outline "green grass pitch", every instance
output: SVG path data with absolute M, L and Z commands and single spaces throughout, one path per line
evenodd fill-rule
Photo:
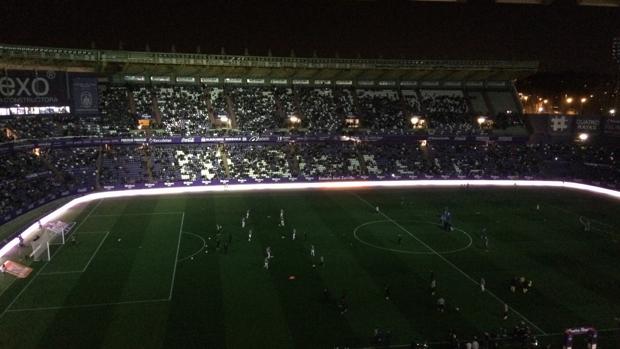
M 31 277 L 17 281 L 0 296 L 0 348 L 300 348 L 369 347 L 373 328 L 390 329 L 393 344 L 406 344 L 414 340 L 428 340 L 439 348 L 453 328 L 462 339 L 525 322 L 544 344 L 561 347 L 561 332 L 571 326 L 592 325 L 600 330 L 600 348 L 620 348 L 620 256 L 620 206 L 617 201 L 569 191 L 510 189 L 452 189 L 330 190 L 203 194 L 131 198 L 97 201 L 67 215 L 76 222 L 76 242 L 54 247 L 51 262 L 34 262 Z M 534 281 L 533 287 L 527 294 L 509 291 L 510 278 L 521 275 Z M 447 233 L 439 228 L 439 214 L 445 206 L 452 211 L 455 230 Z M 341 315 L 337 303 L 345 293 L 349 311 Z M 446 298 L 446 312 L 436 311 L 436 296 Z M 267 271 L 263 266 L 267 245 L 274 252 Z M 437 279 L 437 296 L 430 295 L 431 271 Z M 490 249 L 483 248 L 481 230 L 486 227 Z M 504 301 L 511 307 L 508 320 L 502 320 Z M 285 209 L 285 227 L 278 227 L 280 209 Z M 241 226 L 241 218 L 249 208 L 251 212 L 244 230 Z M 218 252 L 216 225 L 223 226 Z M 592 229 L 584 233 L 583 220 L 590 220 Z M 487 291 L 481 292 L 479 279 L 485 278 Z M 390 285 L 390 300 L 385 300 L 384 286 Z M 295 241 L 290 237 L 293 227 L 298 232 Z M 323 289 L 329 289 L 329 300 L 324 300 Z M 255 232 L 249 243 L 247 230 Z M 317 256 L 309 255 L 313 244 Z

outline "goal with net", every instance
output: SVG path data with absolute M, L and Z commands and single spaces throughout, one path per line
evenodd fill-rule
M 50 246 L 57 245 L 61 245 L 65 244 L 67 238 L 72 231 L 72 229 L 75 225 L 75 222 L 68 223 L 60 221 L 54 221 L 43 225 L 41 230 L 35 239 L 31 242 L 32 252 L 29 256 L 36 261 L 49 261 L 51 258 Z

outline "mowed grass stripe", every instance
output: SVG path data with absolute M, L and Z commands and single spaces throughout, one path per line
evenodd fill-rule
M 486 321 L 484 317 L 470 316 L 480 307 L 477 300 L 483 299 L 475 288 L 461 285 L 458 290 L 451 289 L 449 285 L 462 280 L 462 276 L 458 275 L 447 265 L 431 255 L 409 255 L 380 250 L 361 245 L 356 256 L 360 263 L 375 280 L 376 287 L 381 290 L 374 295 L 376 302 L 386 302 L 383 298 L 383 285 L 390 283 L 392 290 L 392 303 L 405 318 L 409 319 L 409 328 L 392 327 L 394 334 L 401 341 L 409 341 L 413 338 L 427 338 L 438 340 L 445 338 L 445 334 L 458 322 L 460 331 L 471 333 L 486 322 L 494 322 L 495 316 Z M 331 212 L 339 212 L 341 219 L 359 224 L 381 217 L 349 193 L 343 193 L 340 197 L 325 197 L 335 205 Z M 435 274 L 438 281 L 438 294 L 434 298 L 430 292 L 430 276 L 432 270 Z M 444 297 L 448 304 L 446 313 L 439 313 L 436 309 L 436 300 L 439 296 Z M 489 303 L 485 300 L 483 308 L 489 309 Z M 455 306 L 462 308 L 462 312 L 455 312 Z M 383 244 L 381 240 L 374 240 L 375 244 Z M 385 322 L 390 323 L 390 318 L 385 318 Z M 369 322 L 366 326 L 373 325 Z
M 169 306 L 162 346 L 167 347 L 198 348 L 226 348 L 224 321 L 224 307 L 222 297 L 222 284 L 220 274 L 219 257 L 202 252 L 192 258 L 178 263 L 174 294 Z M 213 216 L 214 200 L 208 197 L 196 196 L 175 199 L 179 210 L 185 211 L 184 230 L 200 236 L 207 241 L 209 236 L 206 228 L 215 226 L 209 223 Z M 202 241 L 194 237 L 183 234 L 181 244 L 180 256 L 187 256 L 202 246 Z
M 237 194 L 225 197 L 219 196 L 210 198 L 210 218 L 206 228 L 212 232 L 211 245 L 215 244 L 215 224 L 223 225 L 224 231 L 223 240 L 228 241 L 228 234 L 232 234 L 233 241 L 227 254 L 217 253 L 211 258 L 216 258 L 219 266 L 224 309 L 226 348 L 245 348 L 253 347 L 260 343 L 265 347 L 281 348 L 294 347 L 290 333 L 283 305 L 269 271 L 263 269 L 264 247 L 260 240 L 273 232 L 273 228 L 263 223 L 267 215 L 275 216 L 266 207 L 266 198 L 262 197 L 260 201 L 247 200 L 244 195 Z M 254 230 L 252 242 L 247 242 L 247 231 L 241 229 L 241 217 L 249 207 L 252 213 L 246 227 Z M 283 262 L 284 255 L 276 256 Z
M 564 326 L 581 323 L 599 322 L 600 318 L 594 319 L 585 314 L 576 312 L 576 305 L 585 301 L 604 301 L 599 297 L 606 293 L 595 293 L 586 291 L 587 283 L 581 283 L 575 280 L 574 266 L 581 268 L 588 268 L 589 272 L 577 273 L 583 275 L 594 275 L 601 272 L 608 274 L 604 268 L 593 268 L 593 263 L 573 261 L 582 257 L 583 251 L 571 249 L 580 246 L 582 250 L 585 243 L 599 244 L 599 241 L 584 241 L 581 229 L 574 220 L 566 220 L 563 215 L 557 216 L 547 210 L 537 211 L 534 206 L 517 207 L 513 210 L 494 210 L 483 203 L 478 206 L 486 213 L 495 213 L 489 220 L 493 221 L 488 232 L 491 237 L 491 247 L 490 258 L 487 265 L 493 265 L 506 272 L 500 278 L 497 294 L 504 299 L 508 300 L 520 308 L 531 308 L 527 315 L 546 328 L 552 328 L 560 323 Z M 512 277 L 523 275 L 535 281 L 534 293 L 526 296 L 516 296 L 508 291 L 509 281 Z M 458 259 L 459 265 L 473 273 L 481 269 L 479 261 L 475 259 L 468 263 L 458 256 L 450 256 L 451 259 Z M 558 272 L 565 268 L 570 269 L 567 273 Z M 613 318 L 612 312 L 602 317 Z M 556 308 L 552 313 L 547 310 L 551 307 Z M 529 242 L 523 247 L 523 241 Z M 494 223 L 497 218 L 501 223 Z M 570 289 L 575 291 L 565 292 Z
M 393 343 L 409 343 L 411 339 L 445 340 L 448 329 L 456 329 L 460 338 L 515 325 L 520 319 L 501 320 L 501 307 L 436 256 L 392 253 L 360 244 L 353 238 L 352 230 L 361 223 L 377 219 L 377 215 L 345 191 L 302 191 L 298 192 L 183 195 L 103 201 L 79 230 L 84 232 L 103 231 L 138 232 L 135 239 L 122 237 L 124 248 L 137 249 L 128 266 L 131 270 L 120 285 L 122 291 L 107 290 L 112 284 L 78 276 L 74 287 L 70 275 L 59 275 L 58 283 L 65 283 L 70 292 L 45 295 L 62 298 L 67 306 L 92 297 L 126 299 L 129 295 L 168 294 L 178 240 L 180 216 L 149 213 L 186 211 L 185 230 L 201 235 L 210 245 L 210 251 L 178 264 L 172 302 L 145 304 L 126 304 L 85 309 L 71 309 L 8 313 L 0 321 L 0 346 L 9 348 L 62 347 L 210 347 L 219 348 L 258 347 L 284 348 L 297 347 L 333 347 L 334 343 L 365 347 L 375 326 L 393 330 Z M 617 246 L 598 233 L 594 239 L 585 235 L 576 215 L 588 215 L 612 225 L 618 222 L 618 204 L 578 194 L 506 189 L 502 190 L 409 190 L 358 191 L 370 201 L 379 203 L 384 212 L 438 251 L 446 235 L 434 235 L 410 219 L 436 221 L 444 206 L 451 208 L 456 225 L 473 235 L 474 245 L 462 252 L 444 256 L 475 279 L 485 277 L 488 287 L 545 329 L 557 333 L 569 326 L 617 327 L 612 316 L 620 312 L 618 300 Z M 121 250 L 106 250 L 107 245 L 117 249 L 117 236 L 109 235 L 84 275 L 94 272 L 104 279 L 126 258 Z M 396 247 L 395 230 L 388 224 L 371 227 L 364 236 L 379 246 Z M 326 305 L 320 299 L 322 286 L 328 286 L 336 299 L 344 289 L 349 290 L 350 312 L 341 317 L 334 302 Z M 222 224 L 234 238 L 227 255 L 213 253 L 214 223 Z M 439 314 L 429 291 L 429 270 L 436 271 L 439 292 L 448 301 L 448 312 Z M 510 293 L 508 281 L 513 275 L 524 275 L 536 282 L 527 295 Z M 179 256 L 189 255 L 203 245 L 199 239 L 182 236 Z M 247 231 L 241 231 L 240 219 L 248 207 L 253 211 L 248 227 L 255 228 L 255 241 L 247 244 Z M 317 245 L 317 256 L 325 255 L 326 268 L 311 268 L 308 243 Z M 270 244 L 276 256 L 269 271 L 262 269 L 265 245 Z M 489 253 L 481 249 L 479 238 L 481 227 L 486 225 L 492 243 Z M 285 208 L 287 218 L 286 239 L 281 239 L 277 223 L 280 208 Z M 620 343 L 613 333 L 601 333 L 601 347 L 617 347 Z M 389 282 L 392 287 L 392 301 L 383 300 L 383 285 Z M 561 345 L 561 337 L 542 337 L 543 344 Z M 572 215 L 560 210 L 546 208 L 555 204 L 576 213 Z M 298 241 L 290 241 L 290 229 L 297 227 Z M 80 216 L 85 217 L 94 205 L 87 206 Z M 308 242 L 302 241 L 304 229 L 308 231 Z M 73 260 L 83 267 L 85 257 Z M 288 275 L 294 273 L 297 279 L 289 282 Z M 45 293 L 38 283 L 30 286 Z M 460 313 L 453 310 L 454 304 L 461 307 Z M 143 279 L 135 284 L 137 274 Z M 541 203 L 540 213 L 534 208 Z
M 149 288 L 152 284 L 147 278 L 152 275 L 144 274 L 134 269 L 140 262 L 138 256 L 140 252 L 138 246 L 144 242 L 147 232 L 155 227 L 156 221 L 146 222 L 120 217 L 106 217 L 106 221 L 112 225 L 109 238 L 103 245 L 97 257 L 92 262 L 88 271 L 80 274 L 79 282 L 74 286 L 64 300 L 64 305 L 94 304 L 164 298 L 165 292 L 160 297 L 143 297 L 150 293 L 148 289 L 137 299 L 135 294 L 128 294 L 128 291 L 139 287 Z M 71 333 L 72 329 L 70 325 L 76 321 L 92 321 L 84 318 L 76 318 L 76 313 L 88 317 L 88 313 L 77 312 L 73 309 L 68 308 L 56 311 L 54 320 L 47 329 L 46 333 L 41 339 L 40 346 L 59 346 L 66 344 L 64 339 L 67 332 Z M 121 308 L 126 305 L 97 308 L 97 315 L 100 326 L 73 338 L 78 338 L 78 342 L 73 344 L 80 347 L 88 347 L 99 346 L 105 342 L 108 328 L 113 325 L 117 308 Z M 127 203 L 123 210 L 130 212 L 136 207 L 149 211 L 155 211 L 157 201 L 142 201 L 137 200 Z
M 360 337 L 350 325 L 349 319 L 355 316 L 356 310 L 352 308 L 348 314 L 341 315 L 337 305 L 338 300 L 345 288 L 328 277 L 330 270 L 336 269 L 342 272 L 344 265 L 341 260 L 346 257 L 346 247 L 332 235 L 341 227 L 325 218 L 323 209 L 317 209 L 314 205 L 316 194 L 305 193 L 301 195 L 290 195 L 281 196 L 273 194 L 268 197 L 267 205 L 274 219 L 267 223 L 272 232 L 260 240 L 264 246 L 271 245 L 277 255 L 274 259 L 274 266 L 270 271 L 284 305 L 292 336 L 295 341 L 295 347 L 306 348 L 350 345 Z M 280 208 L 285 210 L 285 228 L 278 227 Z M 327 287 L 331 295 L 329 300 L 324 299 L 323 290 Z M 312 257 L 310 253 L 311 245 L 315 246 L 316 255 Z M 292 229 L 296 229 L 296 240 L 292 240 Z M 325 260 L 325 266 L 321 267 L 320 262 L 321 255 Z M 290 275 L 295 276 L 295 280 L 287 280 Z M 310 195 L 310 199 L 306 199 L 304 195 Z

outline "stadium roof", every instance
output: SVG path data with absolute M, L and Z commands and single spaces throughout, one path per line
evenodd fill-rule
M 164 74 L 229 78 L 237 77 L 264 78 L 356 80 L 422 80 L 445 81 L 465 81 L 512 80 L 530 75 L 538 70 L 538 62 L 532 61 L 439 60 L 396 59 L 357 59 L 251 56 L 122 51 L 93 50 L 7 45 L 0 44 L 0 69 L 54 69 L 91 72 L 103 74 L 142 74 L 149 75 Z

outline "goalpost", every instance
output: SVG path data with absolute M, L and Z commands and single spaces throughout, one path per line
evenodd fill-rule
M 598 333 L 596 329 L 592 327 L 580 327 L 576 328 L 570 328 L 565 330 L 564 337 L 564 342 L 563 349 L 573 349 L 574 336 L 586 336 L 587 344 L 587 349 L 597 349 L 597 345 Z
M 60 221 L 56 221 L 54 222 L 50 222 L 43 226 L 39 236 L 31 242 L 32 252 L 29 256 L 36 261 L 49 261 L 51 257 L 50 245 L 64 245 L 67 237 L 76 223 L 75 222 L 67 223 Z
M 36 261 L 48 261 L 51 259 L 50 246 L 50 241 L 54 239 L 57 235 L 50 233 L 48 230 L 44 230 L 42 234 L 36 239 L 31 242 L 32 252 L 29 256 Z

